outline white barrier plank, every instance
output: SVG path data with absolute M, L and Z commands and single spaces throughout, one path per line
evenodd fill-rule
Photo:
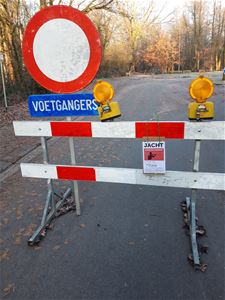
M 41 178 L 50 179 L 58 179 L 57 170 L 56 166 L 55 165 L 39 164 L 35 164 L 29 163 L 31 164 L 23 163 L 22 163 L 20 164 L 21 168 L 21 172 L 23 177 Z
M 135 138 L 135 122 L 117 122 L 109 123 L 111 122 L 104 123 L 96 122 L 92 122 L 92 133 L 93 137 L 98 138 Z
M 48 178 L 64 180 L 84 180 L 84 175 L 87 181 L 88 180 L 99 182 L 108 182 L 129 184 L 133 184 L 157 186 L 171 187 L 216 190 L 225 190 L 225 174 L 223 173 L 190 172 L 178 171 L 167 171 L 166 174 L 149 175 L 143 174 L 143 170 L 140 169 L 110 168 L 90 167 L 58 165 L 30 164 L 24 163 L 21 165 L 22 175 L 25 177 L 44 178 Z M 66 174 L 66 178 L 61 175 L 58 174 Z
M 52 134 L 50 122 L 46 121 L 14 121 L 13 124 L 14 129 L 16 137 L 17 136 L 37 136 L 42 137 L 40 136 L 47 137 L 52 136 Z
M 128 121 L 107 123 L 95 122 L 78 122 L 74 121 L 69 123 L 64 121 L 63 122 L 55 121 L 14 121 L 13 123 L 15 135 L 20 136 L 65 136 L 97 138 L 135 138 L 139 137 L 137 131 L 137 124 L 146 123 L 144 122 L 132 122 Z M 164 132 L 165 130 L 165 124 L 168 123 L 168 127 L 172 124 L 184 124 L 183 134 L 176 138 L 180 139 L 203 140 L 225 140 L 225 121 L 211 121 L 213 122 L 164 122 Z M 151 124 L 149 128 L 151 134 Z M 66 126 L 65 127 L 66 123 L 70 125 Z M 169 135 L 171 137 L 171 130 Z M 146 126 L 146 132 L 148 127 Z
M 167 171 L 166 174 L 155 174 L 151 175 L 147 174 L 144 174 L 142 169 L 132 169 L 110 168 L 96 168 L 96 181 L 105 182 L 123 183 L 130 184 L 135 184 L 157 186 L 171 187 L 186 188 L 201 189 L 218 190 L 225 190 L 225 174 L 221 173 L 211 173 L 175 171 Z
M 193 139 L 194 136 L 196 138 L 194 139 L 203 140 L 225 140 L 225 122 L 223 121 L 213 121 L 211 122 L 194 122 L 196 123 L 190 122 L 185 122 L 184 140 L 185 139 Z

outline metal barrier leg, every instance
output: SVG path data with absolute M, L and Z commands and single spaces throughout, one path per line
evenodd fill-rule
M 53 181 L 52 179 L 48 179 L 47 182 L 48 188 L 48 192 L 50 196 L 50 199 L 47 196 L 46 204 L 46 206 L 48 201 L 48 203 L 49 204 L 49 199 L 51 203 L 51 208 L 54 214 L 56 214 L 56 207 L 54 194 L 54 190 Z M 43 160 L 45 164 L 48 164 L 49 162 L 49 156 L 47 142 L 47 138 L 45 137 L 41 137 L 41 141 L 43 152 Z M 47 208 L 44 212 L 46 212 Z M 48 205 L 48 207 L 50 206 Z
M 81 213 L 80 208 L 79 193 L 77 180 L 72 182 L 73 194 L 76 207 L 76 214 L 79 216 Z M 74 143 L 73 138 L 69 138 L 69 142 L 71 158 L 71 164 L 74 165 L 76 164 L 75 153 L 74 147 Z
M 190 235 L 192 254 L 192 260 L 195 268 L 200 266 L 200 256 L 199 256 L 197 240 L 196 233 L 196 203 L 194 199 L 189 197 L 186 197 L 186 203 L 188 218 L 188 222 Z
M 28 243 L 30 245 L 34 244 L 36 241 L 40 239 L 40 236 L 42 232 L 46 226 L 53 218 L 57 216 L 57 212 L 64 204 L 66 199 L 70 196 L 72 192 L 72 188 L 68 188 L 65 193 L 61 196 L 56 193 L 55 193 L 52 179 L 48 179 L 47 182 L 48 188 L 48 192 L 44 208 L 41 222 L 40 226 L 36 229 L 32 236 L 29 238 Z M 41 141 L 43 152 L 43 160 L 45 164 L 48 164 L 49 160 L 49 156 L 48 152 L 47 141 L 46 137 L 41 137 Z M 55 196 L 59 197 L 60 200 L 56 202 Z
M 76 207 L 76 213 L 79 217 L 81 215 L 80 204 L 79 195 L 79 191 L 78 182 L 77 181 L 73 181 L 72 183 L 73 195 Z M 69 138 L 69 144 L 71 159 L 71 163 L 72 165 L 76 165 L 76 159 L 75 155 L 74 142 L 73 138 Z M 68 122 L 69 121 L 72 121 L 72 119 L 71 117 L 67 117 Z
M 44 211 L 43 209 L 43 214 L 42 218 L 41 225 L 44 225 L 46 221 L 48 215 L 50 202 L 52 198 L 52 194 L 51 191 L 48 191 L 47 198 L 45 204 Z
M 196 233 L 196 203 L 197 191 L 196 189 L 192 189 L 191 195 L 190 199 L 188 196 L 186 199 L 186 203 L 188 216 L 188 220 L 190 232 L 191 245 L 193 262 L 195 267 L 199 267 L 200 265 L 200 258 L 198 248 Z M 195 140 L 194 160 L 193 165 L 193 171 L 198 173 L 199 169 L 200 153 L 200 149 L 201 141 L 199 140 Z
M 194 266 L 200 266 L 200 256 L 199 256 L 197 240 L 196 233 L 196 190 L 192 190 L 192 193 L 189 204 L 189 217 L 190 215 L 189 223 L 191 242 L 192 254 Z
M 34 244 L 39 238 L 40 235 L 42 231 L 51 220 L 56 216 L 54 212 L 54 210 L 52 210 L 48 213 L 47 214 L 49 207 L 47 207 L 47 203 L 49 203 L 51 199 L 52 195 L 50 192 L 49 192 L 47 196 L 46 203 L 44 210 L 41 224 L 35 231 L 31 237 L 29 238 L 28 243 L 30 245 Z M 56 211 L 60 209 L 64 204 L 65 200 L 71 195 L 72 191 L 72 189 L 70 188 L 66 190 L 66 191 L 61 198 L 61 200 L 56 203 L 55 207 Z

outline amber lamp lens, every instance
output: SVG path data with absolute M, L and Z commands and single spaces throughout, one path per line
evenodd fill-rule
M 111 100 L 112 99 L 114 95 L 114 91 L 113 87 L 110 83 L 103 81 L 99 81 L 95 86 L 93 90 L 93 94 L 96 101 L 102 104 L 106 103 L 106 102 Z
M 209 79 L 202 76 L 192 81 L 192 82 L 189 88 L 190 96 L 198 102 L 200 103 L 204 102 L 209 98 L 212 96 L 214 89 L 213 82 Z

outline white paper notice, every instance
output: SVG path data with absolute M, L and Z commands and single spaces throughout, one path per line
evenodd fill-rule
M 145 141 L 141 144 L 143 144 L 143 171 L 145 174 L 156 173 L 164 173 L 166 172 L 165 159 L 165 142 L 163 141 Z

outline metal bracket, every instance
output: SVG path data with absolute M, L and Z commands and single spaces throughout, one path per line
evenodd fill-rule
M 188 220 L 190 233 L 191 245 L 192 251 L 192 255 L 194 266 L 195 267 L 200 267 L 200 258 L 199 254 L 198 249 L 196 234 L 196 204 L 195 199 L 189 198 L 191 197 L 186 197 L 186 203 L 188 216 Z
M 54 195 L 58 196 L 59 195 L 49 190 L 47 196 L 42 218 L 41 224 L 35 231 L 28 241 L 28 245 L 33 245 L 39 238 L 42 231 L 46 226 L 46 225 L 50 223 L 53 218 L 57 217 L 57 212 L 64 204 L 66 199 L 71 195 L 72 191 L 71 187 L 70 189 L 69 187 L 65 192 L 60 198 L 61 198 L 56 204 Z M 56 206 L 52 207 L 51 208 L 51 203 L 54 202 Z

